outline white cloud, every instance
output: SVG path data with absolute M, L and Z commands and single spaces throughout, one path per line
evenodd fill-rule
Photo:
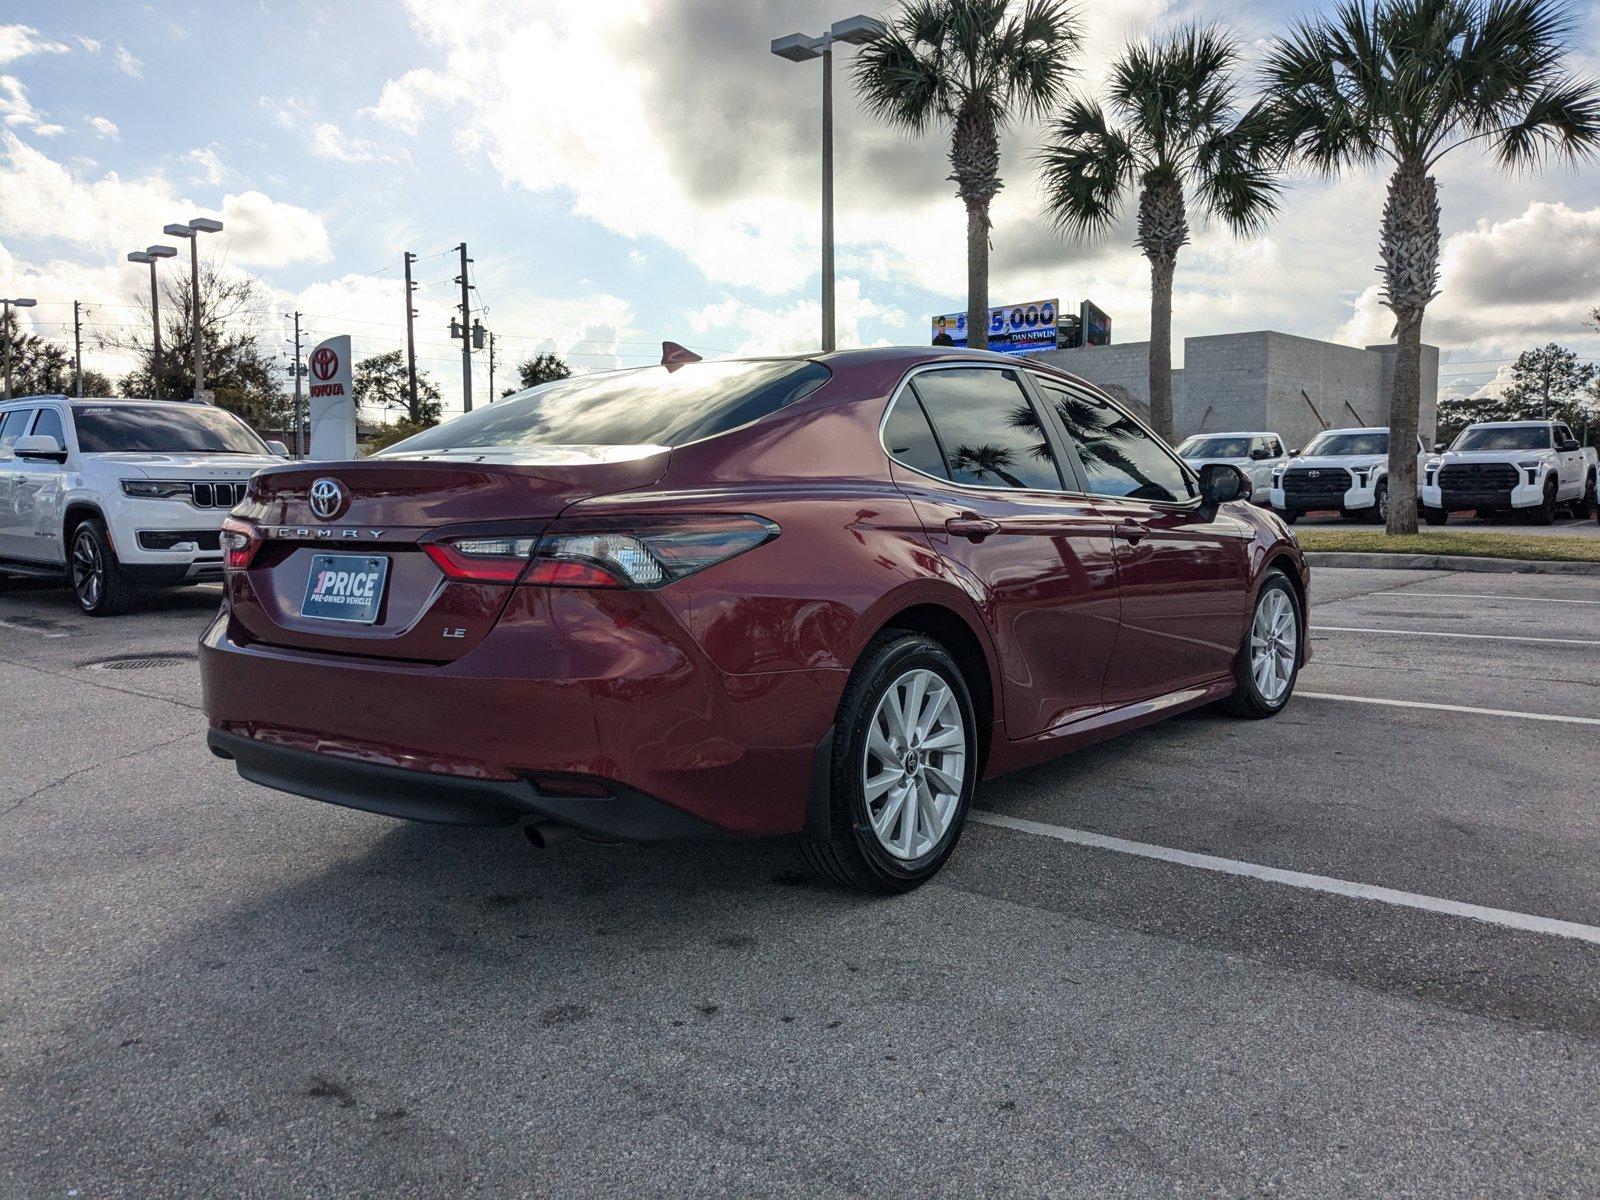
M 134 78 L 142 78 L 143 70 L 143 63 L 123 46 L 119 44 L 113 54 L 113 62 L 118 69 L 128 76 Z
M 186 161 L 194 164 L 201 178 L 207 183 L 214 186 L 223 182 L 228 173 L 213 147 L 193 148 L 185 157 Z
M 119 128 L 115 122 L 103 116 L 89 116 L 85 121 L 101 138 L 114 139 L 119 137 Z
M 224 196 L 220 215 L 225 225 L 226 248 L 229 259 L 242 266 L 273 267 L 299 262 L 324 262 L 333 257 L 328 234 L 322 218 L 306 209 L 273 199 L 258 191 Z
M 820 343 L 821 309 L 818 300 L 805 299 L 777 307 L 765 307 L 730 298 L 689 315 L 689 325 L 698 335 L 731 328 L 744 332 L 744 342 L 730 349 L 737 355 L 815 351 Z M 908 319 L 905 313 L 881 305 L 862 295 L 861 281 L 846 276 L 837 280 L 835 295 L 835 325 L 838 344 L 842 349 L 864 345 L 862 323 L 871 319 L 895 324 Z
M 1486 353 L 1517 351 L 1536 341 L 1569 341 L 1586 336 L 1583 321 L 1600 296 L 1600 207 L 1581 210 L 1540 200 L 1509 220 L 1479 222 L 1446 238 L 1441 248 L 1440 296 L 1428 307 L 1423 338 L 1444 348 L 1474 347 Z M 1351 316 L 1340 331 L 1340 339 L 1365 344 L 1392 339 L 1392 315 L 1381 305 L 1379 285 L 1373 284 L 1355 300 Z
M 375 104 L 360 111 L 362 115 L 371 117 L 409 134 L 417 133 L 428 117 L 466 98 L 468 90 L 462 81 L 428 68 L 417 68 L 385 83 Z
M 347 135 L 337 125 L 323 121 L 313 128 L 309 152 L 316 157 L 327 160 L 354 164 L 369 163 L 395 164 L 409 161 L 409 152 L 403 149 L 391 154 L 372 141 Z
M 37 130 L 42 127 L 43 114 L 32 105 L 28 98 L 26 89 L 14 75 L 0 75 L 0 124 L 10 127 Z M 58 132 L 59 127 L 50 127 Z
M 92 54 L 99 53 L 102 48 L 102 42 L 80 34 L 73 34 L 73 40 L 83 49 Z
M 22 24 L 2 24 L 0 28 L 0 66 L 30 55 L 45 53 L 69 53 L 70 47 L 66 44 L 40 38 L 36 29 Z

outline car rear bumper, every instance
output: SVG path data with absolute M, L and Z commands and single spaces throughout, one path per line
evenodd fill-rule
M 593 593 L 558 588 L 564 594 L 504 617 L 476 646 L 452 663 L 428 664 L 251 644 L 222 611 L 200 642 L 202 685 L 215 745 L 229 752 L 244 777 L 297 794 L 410 819 L 502 823 L 525 816 L 563 821 L 600 837 L 647 840 L 690 835 L 701 827 L 738 836 L 797 832 L 806 823 L 815 750 L 834 718 L 848 673 L 830 669 L 727 675 L 713 667 L 690 637 L 640 593 Z M 563 779 L 603 790 L 605 799 L 559 796 Z
M 233 761 L 240 775 L 249 781 L 292 794 L 402 819 L 452 825 L 508 825 L 531 819 L 556 821 L 592 838 L 607 840 L 661 841 L 713 836 L 717 828 L 665 803 L 618 784 L 608 785 L 608 796 L 576 797 L 549 794 L 531 779 L 489 780 L 396 768 L 292 748 L 212 728 L 208 733 L 208 747 L 219 757 Z

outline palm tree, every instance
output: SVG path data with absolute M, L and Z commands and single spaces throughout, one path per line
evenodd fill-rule
M 966 206 L 968 227 L 968 346 L 981 349 L 987 346 L 988 266 L 991 200 L 1003 185 L 999 177 L 999 134 L 1015 119 L 1044 115 L 1064 92 L 1070 58 L 1080 46 L 1079 24 L 1064 0 L 1027 0 L 1014 13 L 1008 0 L 907 0 L 882 37 L 863 48 L 853 62 L 853 79 L 867 110 L 890 124 L 920 135 L 935 123 L 951 128 L 950 161 L 957 193 Z
M 1149 261 L 1151 274 L 1149 399 L 1153 428 L 1169 441 L 1173 436 L 1171 349 L 1172 290 L 1178 252 L 1189 240 L 1186 190 L 1205 214 L 1220 219 L 1240 235 L 1261 231 L 1278 206 L 1277 153 L 1265 109 L 1258 105 L 1240 113 L 1234 70 L 1239 51 L 1231 39 L 1215 29 L 1188 27 L 1158 42 L 1130 45 L 1112 67 L 1107 97 L 1117 125 L 1094 99 L 1076 95 L 1051 127 L 1049 138 L 1036 156 L 1043 177 L 1048 210 L 1060 230 L 1074 239 L 1100 236 L 1116 223 L 1126 199 L 1137 192 L 1137 245 Z
M 1461 146 L 1481 145 L 1502 169 L 1528 170 L 1552 156 L 1574 162 L 1593 157 L 1600 144 L 1600 85 L 1569 73 L 1570 24 L 1552 0 L 1347 0 L 1328 16 L 1301 21 L 1269 50 L 1263 71 L 1286 147 L 1325 176 L 1387 160 L 1392 170 L 1381 221 L 1382 302 L 1394 312 L 1397 352 L 1390 401 L 1389 534 L 1416 532 L 1416 438 L 1419 420 L 1421 327 L 1426 307 L 1437 293 L 1441 212 L 1433 170 L 1444 155 Z

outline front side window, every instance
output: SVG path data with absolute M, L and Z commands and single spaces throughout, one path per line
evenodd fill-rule
M 1060 491 L 1063 485 L 1054 453 L 1043 426 L 1015 371 L 985 368 L 924 370 L 910 384 L 932 423 L 953 481 L 975 486 Z
M 1188 439 L 1180 446 L 1179 453 L 1186 458 L 1231 459 L 1244 458 L 1249 454 L 1250 439 L 1234 437 L 1204 437 L 1196 436 Z
M 638 368 L 573 378 L 542 385 L 461 416 L 393 445 L 373 457 L 393 457 L 478 449 L 552 446 L 673 447 L 728 431 L 758 419 L 813 392 L 832 376 L 827 367 L 809 360 L 733 360 Z
M 87 454 L 119 452 L 267 455 L 271 452 L 252 430 L 231 413 L 206 405 L 157 405 L 99 404 L 89 402 L 72 405 L 80 452 Z
M 1556 427 L 1556 438 L 1558 443 L 1570 440 L 1575 440 L 1569 428 L 1563 424 Z
M 1280 457 L 1284 454 L 1284 450 L 1281 441 L 1275 437 L 1267 439 L 1267 446 L 1269 457 Z
M 1041 381 L 1041 390 L 1056 411 L 1078 449 L 1087 478 L 1088 489 L 1093 494 L 1161 502 L 1185 501 L 1190 497 L 1189 480 L 1176 460 L 1139 424 L 1105 400 L 1088 393 L 1071 390 Z
M 60 446 L 65 448 L 66 442 L 60 416 L 54 408 L 44 408 L 39 411 L 39 416 L 32 430 L 34 436 L 52 436 Z

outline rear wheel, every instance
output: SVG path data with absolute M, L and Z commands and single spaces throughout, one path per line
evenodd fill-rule
M 1287 525 L 1295 525 L 1302 515 L 1300 511 L 1289 509 L 1283 509 L 1278 513 Z
M 99 617 L 119 615 L 130 611 L 136 597 L 136 590 L 123 574 L 104 526 L 100 520 L 92 518 L 79 523 L 74 532 L 69 560 L 70 580 L 79 605 L 87 615 Z
M 1450 515 L 1447 510 L 1437 508 L 1425 507 L 1422 512 L 1426 523 L 1433 526 L 1443 526 L 1447 524 Z
M 1235 668 L 1236 690 L 1223 704 L 1234 715 L 1254 719 L 1274 716 L 1287 704 L 1297 680 L 1300 659 L 1299 644 L 1301 629 L 1299 605 L 1292 585 L 1281 571 L 1274 569 L 1268 573 L 1258 593 L 1251 623 L 1240 649 Z
M 807 835 L 801 850 L 809 866 L 824 879 L 863 890 L 893 893 L 911 890 L 935 875 L 953 851 L 964 824 L 976 781 L 976 727 L 970 695 L 956 662 L 940 644 L 921 634 L 889 630 L 868 646 L 842 698 L 833 748 L 828 836 Z

